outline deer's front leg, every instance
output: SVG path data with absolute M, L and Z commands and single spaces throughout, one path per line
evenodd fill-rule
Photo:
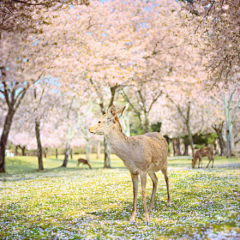
M 209 157 L 208 156 L 209 162 L 206 167 L 207 169 L 211 161 L 211 158 Z
M 137 174 L 133 174 L 131 173 L 132 180 L 133 186 L 133 208 L 132 215 L 130 221 L 130 222 L 134 222 L 136 221 L 137 209 L 137 202 L 138 186 L 138 176 Z
M 149 223 L 149 216 L 147 207 L 146 198 L 146 188 L 147 174 L 146 172 L 142 172 L 140 173 L 141 181 L 142 194 L 144 206 L 145 216 L 145 224 L 148 225 Z

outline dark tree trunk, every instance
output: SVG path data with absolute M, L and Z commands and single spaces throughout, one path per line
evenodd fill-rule
M 220 148 L 220 152 L 221 150 L 220 155 L 222 156 L 224 155 L 225 143 L 224 141 L 222 132 L 223 128 L 223 121 L 221 124 L 217 125 L 213 125 L 212 128 L 214 129 L 218 136 Z
M 192 152 L 192 156 L 194 156 L 194 144 L 193 140 L 192 135 L 189 124 L 187 124 L 188 136 L 188 140 L 189 140 Z
M 180 145 L 180 138 L 178 138 L 180 137 L 176 138 L 176 150 L 177 156 L 181 156 Z
M 150 126 L 148 117 L 148 113 L 146 112 L 144 112 L 144 114 L 145 118 L 143 128 L 144 126 L 144 133 L 146 133 L 150 132 Z
M 73 150 L 71 148 L 70 151 L 71 161 L 73 158 Z
M 21 146 L 23 147 L 19 146 L 21 148 L 22 154 L 22 156 L 26 156 L 25 152 L 26 148 L 25 146 Z
M 220 153 L 222 157 L 224 154 L 225 144 L 222 134 L 217 137 L 219 137 L 219 141 L 221 153 Z
M 58 149 L 56 147 L 55 152 L 56 159 L 58 159 Z
M 188 156 L 188 150 L 189 142 L 187 141 L 185 141 L 184 146 L 185 150 L 184 148 L 184 156 Z
M 64 154 L 64 160 L 62 166 L 63 167 L 67 167 L 68 160 L 70 153 L 70 146 L 68 142 L 66 145 L 66 146 Z
M 181 156 L 180 145 L 180 138 L 178 137 L 179 138 L 174 138 L 172 139 L 173 147 L 174 156 Z
M 18 144 L 16 147 L 15 145 L 15 156 L 19 155 L 18 154 L 18 146 L 19 148 Z
M 44 152 L 44 158 L 48 158 L 47 157 L 48 148 L 44 148 L 43 154 Z
M 88 161 L 90 161 L 90 149 L 89 138 L 86 138 L 86 147 L 85 145 L 86 159 Z
M 96 158 L 99 159 L 100 157 L 100 142 L 98 142 L 97 145 L 97 154 Z
M 172 142 L 173 150 L 173 155 L 176 156 L 176 151 L 175 142 L 175 138 L 172 138 Z
M 110 150 L 109 145 L 105 137 L 104 138 L 104 168 L 111 168 L 110 159 Z
M 7 116 L 6 116 L 2 133 L 0 141 L 0 172 L 6 172 L 5 169 L 5 152 L 8 138 L 12 123 L 13 117 L 15 112 L 13 108 L 11 106 L 8 110 Z
M 226 156 L 227 158 L 231 158 L 232 154 L 231 143 L 231 138 L 230 131 L 227 125 L 227 152 Z
M 40 122 L 36 120 L 35 123 L 35 129 L 36 137 L 37 145 L 37 149 L 38 165 L 38 170 L 44 170 L 43 163 L 42 148 L 41 140 L 40 135 Z

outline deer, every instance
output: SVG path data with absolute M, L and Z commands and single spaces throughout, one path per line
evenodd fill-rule
M 89 161 L 86 160 L 82 158 L 79 158 L 78 161 L 77 165 L 78 167 L 80 163 L 82 163 L 88 165 L 90 169 L 92 169 L 90 164 Z
M 203 157 L 207 156 L 209 160 L 209 162 L 206 167 L 207 169 L 209 165 L 212 160 L 212 167 L 213 169 L 214 162 L 213 153 L 213 149 L 210 147 L 204 147 L 206 148 L 202 148 L 198 150 L 197 150 L 193 157 L 192 162 L 192 168 L 194 168 L 196 164 L 198 159 L 199 159 L 198 169 L 199 168 L 202 166 L 202 157 Z
M 168 167 L 167 157 L 168 155 L 168 144 L 164 137 L 159 132 L 152 132 L 141 135 L 128 137 L 123 132 L 119 119 L 122 115 L 125 108 L 124 106 L 118 112 L 113 104 L 108 110 L 99 120 L 97 124 L 89 128 L 89 132 L 99 135 L 104 135 L 110 146 L 111 151 L 117 155 L 123 162 L 126 167 L 130 172 L 133 186 L 133 208 L 130 223 L 134 223 L 136 221 L 137 213 L 137 200 L 139 176 L 140 176 L 143 202 L 144 206 L 145 222 L 147 226 L 150 222 L 146 199 L 146 189 L 147 175 L 149 175 L 152 181 L 153 186 L 149 209 L 149 212 L 153 210 L 154 204 L 154 200 L 157 189 L 158 179 L 155 173 L 161 170 L 165 179 L 167 190 L 168 199 L 167 206 L 170 207 L 171 202 L 169 190 Z

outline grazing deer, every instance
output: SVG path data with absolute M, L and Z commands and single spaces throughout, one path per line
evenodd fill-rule
M 79 158 L 78 161 L 77 165 L 78 167 L 80 163 L 82 163 L 88 165 L 91 170 L 91 166 L 88 161 L 82 158 Z
M 206 168 L 208 168 L 209 165 L 212 160 L 212 167 L 213 169 L 214 162 L 213 153 L 213 149 L 210 147 L 204 147 L 206 148 L 202 148 L 195 152 L 194 156 L 192 160 L 192 168 L 194 168 L 196 164 L 198 159 L 199 159 L 198 169 L 201 165 L 202 167 L 202 157 L 208 156 L 207 157 L 209 158 L 209 162 Z
M 133 184 L 133 208 L 132 215 L 130 219 L 130 223 L 136 221 L 137 210 L 136 212 L 137 204 L 138 182 L 138 175 L 140 175 L 142 192 L 145 214 L 145 223 L 149 225 L 149 217 L 146 200 L 146 189 L 147 173 L 153 181 L 153 187 L 150 204 L 149 211 L 153 209 L 155 196 L 157 188 L 158 179 L 155 173 L 161 170 L 165 178 L 167 188 L 168 200 L 167 206 L 170 206 L 170 198 L 168 178 L 167 168 L 168 164 L 167 160 L 168 152 L 168 145 L 164 137 L 160 133 L 154 132 L 148 133 L 141 135 L 130 137 L 127 136 L 123 133 L 121 125 L 119 121 L 119 117 L 122 116 L 125 107 L 118 111 L 116 111 L 114 106 L 111 106 L 106 114 L 100 119 L 96 125 L 93 126 L 88 130 L 92 133 L 105 136 L 113 152 L 120 158 L 121 158 L 127 169 L 130 171 Z

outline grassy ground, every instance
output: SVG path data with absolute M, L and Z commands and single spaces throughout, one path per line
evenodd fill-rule
M 18 156 L 16 157 L 7 158 L 6 165 L 7 174 L 25 173 L 34 172 L 38 167 L 37 157 L 28 157 Z M 170 170 L 183 169 L 187 169 L 191 168 L 191 157 L 181 156 L 182 157 L 168 157 L 168 165 Z M 53 168 L 57 168 L 61 166 L 63 162 L 63 155 L 60 155 L 57 160 L 54 156 L 49 156 L 48 158 L 44 158 L 43 163 L 44 161 L 44 168 L 47 170 L 52 170 Z M 220 165 L 240 163 L 240 158 L 234 157 L 228 159 L 224 157 L 214 156 L 215 161 L 214 164 L 216 166 L 220 166 Z M 92 167 L 98 169 L 104 166 L 103 159 L 103 155 L 100 156 L 101 161 L 96 159 L 96 154 L 91 154 L 90 157 L 91 161 L 90 162 Z M 123 162 L 115 155 L 111 155 L 111 168 L 125 168 Z M 84 155 L 74 155 L 73 159 L 69 159 L 68 164 L 68 169 L 76 169 L 77 159 L 81 157 L 82 159 L 87 157 Z M 203 166 L 205 167 L 209 162 L 208 158 L 204 157 L 203 160 Z M 85 165 L 77 168 L 89 168 Z
M 81 168 L 76 168 L 76 160 L 70 160 L 67 169 L 58 168 L 63 160 L 57 160 L 52 157 L 44 160 L 46 171 L 42 172 L 35 171 L 37 164 L 36 158 L 30 157 L 18 157 L 14 158 L 8 158 L 6 164 L 7 174 L 0 174 L 0 239 L 240 239 L 240 202 L 239 188 L 240 170 L 236 168 L 217 168 L 225 164 L 240 163 L 240 158 L 227 159 L 214 157 L 216 168 L 210 169 L 191 169 L 191 159 L 181 158 L 169 158 L 169 174 L 172 203 L 170 208 L 166 207 L 167 196 L 165 183 L 161 173 L 157 173 L 159 180 L 154 211 L 150 213 L 150 226 L 144 226 L 144 213 L 140 190 L 138 197 L 138 215 L 136 224 L 129 224 L 132 207 L 132 185 L 129 172 L 123 166 L 119 159 L 113 157 L 112 163 L 113 169 L 109 170 L 100 169 L 103 165 L 102 161 L 98 160 L 91 161 L 93 169 Z M 149 204 L 152 187 L 148 177 L 147 192 L 147 199 Z M 209 162 L 205 159 L 204 166 Z

